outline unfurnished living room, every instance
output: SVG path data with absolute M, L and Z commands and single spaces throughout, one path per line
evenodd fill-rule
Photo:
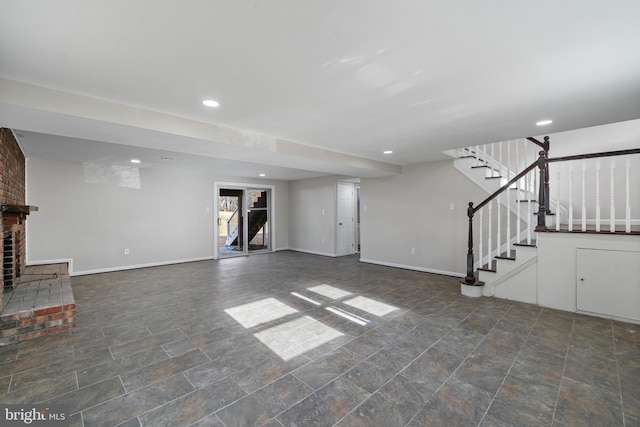
M 308 1 L 280 0 L 204 1 L 0 0 L 0 205 L 3 291 L 0 300 L 0 425 L 113 426 L 304 426 L 640 426 L 640 3 L 631 0 L 511 1 Z

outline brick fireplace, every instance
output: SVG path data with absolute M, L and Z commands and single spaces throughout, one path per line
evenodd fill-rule
M 4 286 L 13 287 L 16 279 L 24 267 L 25 259 L 25 228 L 24 221 L 29 211 L 28 208 L 22 212 L 17 207 L 26 206 L 25 187 L 25 157 L 11 129 L 5 128 L 0 128 L 0 237 L 2 241 L 0 245 L 2 266 L 2 285 L 0 291 L 4 291 Z M 0 292 L 0 310 L 2 307 L 3 292 Z
M 2 276 L 4 289 L 11 289 L 16 286 L 17 280 L 25 270 L 26 264 L 26 253 L 25 222 L 28 214 L 33 211 L 37 210 L 37 207 L 21 205 L 16 205 L 2 204 L 0 207 L 2 238 Z
M 26 224 L 27 216 L 39 208 L 26 205 L 25 177 L 25 157 L 12 131 L 6 128 L 0 128 L 0 259 L 2 263 L 2 287 L 0 287 L 0 346 L 16 343 L 26 340 L 71 330 L 75 327 L 75 301 L 73 296 L 67 264 L 26 265 Z

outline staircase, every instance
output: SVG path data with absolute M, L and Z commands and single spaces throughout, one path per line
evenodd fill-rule
M 549 138 L 545 137 L 543 143 L 533 138 L 465 148 L 446 152 L 455 158 L 453 166 L 490 196 L 475 206 L 471 202 L 468 209 L 469 229 L 467 264 L 467 275 L 462 286 L 462 293 L 469 296 L 492 296 L 536 303 L 537 263 L 538 254 L 536 234 L 542 232 L 575 232 L 590 233 L 597 232 L 638 234 L 637 227 L 631 217 L 630 190 L 630 155 L 640 154 L 640 149 L 600 153 L 549 159 Z M 601 157 L 626 156 L 626 184 L 616 184 L 615 161 L 611 160 L 611 206 L 609 210 L 610 219 L 602 219 L 600 172 Z M 626 187 L 626 206 L 624 219 L 615 217 L 614 186 Z M 597 167 L 593 166 L 596 185 L 595 196 L 590 197 L 588 188 L 594 184 L 587 185 L 587 159 L 597 159 Z M 582 172 L 581 194 L 574 197 L 574 174 L 573 169 L 579 170 L 581 165 Z M 561 179 L 560 162 L 569 163 L 568 170 Z M 567 180 L 569 189 L 567 195 L 561 191 Z M 587 199 L 594 199 L 594 208 L 588 207 Z M 586 220 L 593 211 L 596 220 Z M 550 172 L 550 164 L 554 164 L 554 176 Z M 578 211 L 582 218 L 573 218 Z M 581 201 L 581 206 L 574 207 L 577 201 Z M 634 212 L 634 218 L 640 216 Z
M 261 194 L 248 211 L 248 236 L 249 236 L 248 240 L 250 243 L 268 221 L 267 204 L 267 197 L 266 193 Z M 226 245 L 228 246 L 233 246 L 238 244 L 239 232 L 238 225 L 232 232 L 228 234 Z

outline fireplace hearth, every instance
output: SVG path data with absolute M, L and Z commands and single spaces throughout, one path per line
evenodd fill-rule
M 17 280 L 24 271 L 26 264 L 26 238 L 25 223 L 27 217 L 30 213 L 39 209 L 34 206 L 3 204 L 0 207 L 2 234 L 2 271 L 3 289 L 14 289 Z

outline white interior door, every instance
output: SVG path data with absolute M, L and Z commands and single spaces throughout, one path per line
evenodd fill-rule
M 577 249 L 577 306 L 578 310 L 601 314 L 609 316 L 640 320 L 640 252 L 587 249 Z
M 355 200 L 354 194 L 355 186 L 353 183 L 339 182 L 337 185 L 337 255 L 347 255 L 355 253 L 354 242 L 354 232 Z

